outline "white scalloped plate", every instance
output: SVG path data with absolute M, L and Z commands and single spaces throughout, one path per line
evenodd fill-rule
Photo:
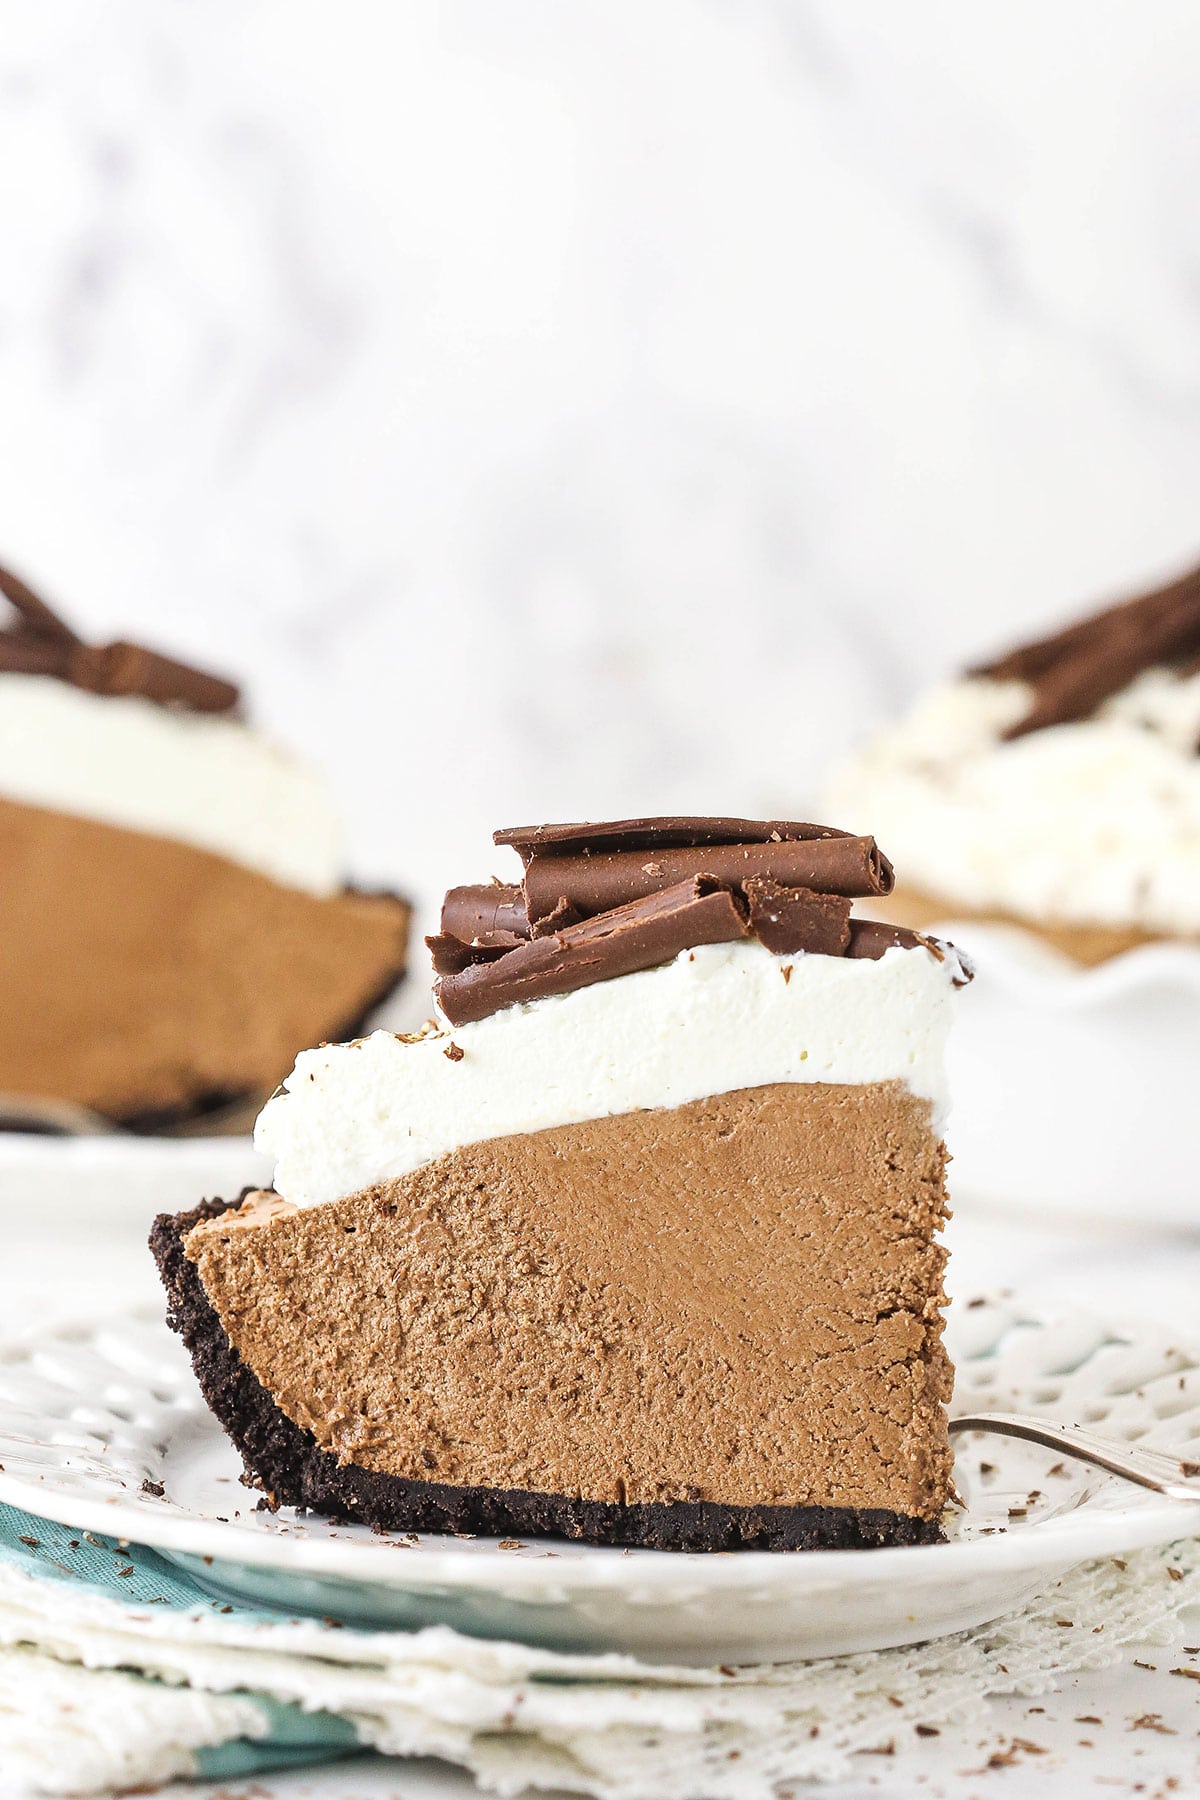
M 239 1459 L 201 1402 L 185 1353 L 161 1322 L 140 1317 L 46 1333 L 0 1352 L 0 1499 L 57 1521 L 155 1546 L 224 1596 L 381 1627 L 414 1627 L 441 1621 L 471 1633 L 580 1649 L 625 1649 L 650 1658 L 706 1662 L 797 1658 L 914 1642 L 996 1618 L 1081 1561 L 1200 1533 L 1200 1507 L 1167 1501 L 1027 1445 L 992 1436 L 961 1445 L 955 1476 L 966 1507 L 950 1516 L 946 1545 L 870 1551 L 701 1555 L 619 1551 L 536 1539 L 516 1545 L 429 1535 L 407 1540 L 292 1512 L 257 1510 L 255 1495 L 238 1484 Z M 1188 1453 L 1200 1450 L 1200 1355 L 1153 1325 L 1126 1332 L 1089 1317 L 1043 1321 L 1008 1303 L 979 1301 L 953 1309 L 952 1346 L 958 1365 L 957 1406 L 1040 1413 Z
M 1135 948 L 1091 969 L 1077 966 L 1027 930 L 949 918 L 930 929 L 965 948 L 976 963 L 976 980 L 958 996 L 946 1060 L 953 1105 L 947 1136 L 954 1155 L 953 1188 L 958 1203 L 975 1199 L 1121 1223 L 1200 1229 L 1200 1167 L 1190 1126 L 1200 1082 L 1200 946 L 1162 943 Z

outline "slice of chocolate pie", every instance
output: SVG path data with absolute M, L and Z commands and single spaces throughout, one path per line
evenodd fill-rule
M 955 989 L 969 974 L 950 946 L 849 916 L 852 897 L 887 893 L 893 873 L 872 840 L 801 824 L 730 819 L 643 819 L 497 833 L 525 862 L 522 883 L 452 889 L 433 945 L 440 1019 L 416 1037 L 374 1036 L 306 1052 L 260 1117 L 256 1142 L 276 1159 L 275 1189 L 157 1220 L 151 1243 L 207 1401 L 272 1499 L 392 1529 L 567 1535 L 600 1543 L 698 1550 L 899 1544 L 937 1541 L 951 1477 L 945 1410 L 952 1374 L 942 1346 L 944 1177 L 942 1052 Z
M 409 908 L 395 896 L 358 894 L 342 886 L 339 827 L 323 785 L 235 717 L 239 693 L 230 683 L 135 645 L 88 646 L 16 577 L 0 569 L 0 592 L 15 608 L 16 625 L 0 633 L 0 1107 L 5 1121 L 34 1122 L 79 1107 L 125 1124 L 180 1124 L 245 1098 L 259 1105 L 305 1044 L 353 1031 L 404 974 Z

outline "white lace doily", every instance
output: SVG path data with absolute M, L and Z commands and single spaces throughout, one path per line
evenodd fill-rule
M 0 1572 L 0 1764 L 13 1782 L 35 1793 L 87 1792 L 161 1781 L 193 1771 L 195 1749 L 264 1730 L 253 1693 L 352 1718 L 362 1742 L 394 1756 L 438 1755 L 470 1769 L 485 1791 L 512 1797 L 528 1787 L 565 1789 L 605 1800 L 775 1800 L 780 1781 L 843 1777 L 854 1754 L 891 1744 L 899 1755 L 920 1731 L 986 1719 L 989 1696 L 1045 1694 L 1073 1672 L 1110 1666 L 1130 1644 L 1171 1642 L 1180 1612 L 1200 1601 L 1200 1546 L 1185 1544 L 1077 1568 L 1026 1610 L 987 1627 L 923 1646 L 761 1669 L 666 1669 L 615 1657 L 570 1657 L 463 1638 L 442 1627 L 410 1635 L 329 1631 L 316 1623 L 256 1626 L 215 1614 L 184 1620 L 52 1587 L 8 1568 Z M 126 1671 L 137 1669 L 172 1685 L 149 1684 Z

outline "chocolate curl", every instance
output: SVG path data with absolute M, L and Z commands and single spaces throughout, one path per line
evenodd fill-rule
M 772 953 L 783 954 L 806 952 L 834 956 L 844 955 L 850 940 L 850 900 L 837 895 L 817 893 L 810 889 L 785 887 L 771 881 L 751 876 L 744 885 L 749 911 L 749 929 Z
M 1035 688 L 1035 702 L 1029 713 L 1003 735 L 1010 740 L 1059 724 L 1088 718 L 1108 697 L 1124 688 L 1142 671 L 1192 654 L 1200 643 L 1200 596 L 1195 602 L 1178 607 L 1159 619 L 1124 620 L 1086 656 L 1052 670 Z
M 176 704 L 200 713 L 232 712 L 239 702 L 239 690 L 233 683 L 147 648 L 122 641 L 102 646 L 89 645 L 12 571 L 0 566 L 0 592 L 19 613 L 21 622 L 15 629 L 0 633 L 0 671 L 50 675 L 85 690 L 106 695 L 138 695 L 160 704 Z
M 443 1013 L 454 1026 L 480 1019 L 511 1005 L 568 992 L 673 960 L 683 950 L 703 943 L 736 941 L 747 934 L 746 920 L 731 890 L 703 876 L 694 876 L 595 918 L 544 937 L 530 939 L 493 961 L 472 963 L 458 972 L 444 975 L 437 984 L 437 997 Z
M 1037 689 L 1033 707 L 1003 734 L 1008 743 L 1055 725 L 1069 725 L 1091 716 L 1106 700 L 1132 682 L 1134 676 L 1191 650 L 1200 634 L 1200 617 L 1184 631 L 1159 634 L 1152 643 L 1130 641 L 1102 646 L 1085 661 L 1053 672 Z
M 36 637 L 46 638 L 66 644 L 75 644 L 80 641 L 72 629 L 31 589 L 11 570 L 0 565 L 0 592 L 20 614 L 27 632 Z
M 524 893 L 519 886 L 495 884 L 453 887 L 446 893 L 441 914 L 441 932 L 469 943 L 497 932 L 510 932 L 521 938 L 529 936 Z
M 1109 634 L 1126 628 L 1136 631 L 1174 611 L 1176 607 L 1192 608 L 1200 597 L 1200 566 L 1159 589 L 1115 604 L 1078 621 L 1060 631 L 1015 648 L 999 658 L 971 669 L 970 674 L 988 678 L 1025 680 L 1035 685 L 1049 672 L 1076 658 L 1089 658 Z
M 657 816 L 596 823 L 566 823 L 505 828 L 493 833 L 494 844 L 516 848 L 526 863 L 536 854 L 587 855 L 600 851 L 675 848 L 721 844 L 741 844 L 835 838 L 849 835 L 836 829 L 794 821 L 766 821 L 698 816 Z
M 100 694 L 115 696 L 138 695 L 159 704 L 178 704 L 197 713 L 224 713 L 235 709 L 240 695 L 235 684 L 139 645 L 121 641 L 102 646 L 80 645 L 71 652 L 67 677 L 78 687 Z
M 533 854 L 527 864 L 524 885 L 528 915 L 534 923 L 551 911 L 563 896 L 583 915 L 589 917 L 703 873 L 730 887 L 740 887 L 751 877 L 846 896 L 887 895 L 895 884 L 891 866 L 870 837 L 838 837 L 728 844 L 644 851 L 595 852 L 585 855 Z
M 1159 590 L 1116 605 L 1052 635 L 1016 649 L 999 659 L 971 670 L 974 675 L 996 679 L 1023 680 L 1034 687 L 1034 702 L 1029 712 L 1003 735 L 1010 740 L 1059 724 L 1085 719 L 1147 668 L 1192 660 L 1200 649 L 1200 567 Z

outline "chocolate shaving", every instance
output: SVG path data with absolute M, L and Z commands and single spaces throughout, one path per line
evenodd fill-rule
M 1107 698 L 1127 687 L 1137 675 L 1152 667 L 1179 665 L 1182 674 L 1200 668 L 1200 571 L 1198 567 L 1161 589 L 1115 605 L 969 671 L 980 678 L 1024 680 L 1034 688 L 1034 700 L 1029 712 L 1003 735 L 1011 740 L 1048 727 L 1089 718 Z
M 437 998 L 443 1013 L 454 1026 L 480 1019 L 511 1005 L 564 993 L 670 961 L 683 950 L 704 943 L 736 941 L 747 934 L 747 921 L 731 890 L 703 876 L 694 876 L 581 923 L 528 941 L 495 960 L 470 964 L 457 972 L 443 975 L 437 985 Z
M 850 939 L 850 900 L 841 896 L 818 893 L 806 888 L 785 887 L 766 879 L 751 876 L 744 885 L 749 911 L 750 930 L 768 949 L 777 954 L 788 954 L 800 952 L 839 956 L 846 952 Z
M 548 850 L 561 855 L 574 854 L 587 855 L 599 850 L 621 850 L 681 848 L 719 844 L 759 843 L 844 837 L 849 834 L 832 828 L 792 821 L 764 821 L 696 816 L 658 816 L 597 823 L 565 823 L 507 828 L 494 832 L 494 843 L 516 848 L 524 860 Z
M 895 881 L 891 866 L 870 837 L 842 837 L 747 842 L 666 848 L 652 851 L 622 850 L 574 854 L 534 853 L 526 864 L 524 884 L 528 916 L 535 924 L 564 898 L 587 918 L 700 874 L 740 889 L 752 877 L 848 897 L 890 894 Z
M 498 931 L 509 931 L 520 937 L 529 936 L 523 890 L 518 886 L 494 883 L 487 885 L 453 887 L 446 893 L 441 915 L 441 931 L 469 943 Z
M 162 705 L 176 705 L 197 713 L 225 713 L 236 709 L 240 691 L 232 682 L 142 646 L 122 641 L 96 646 L 83 643 L 69 626 L 12 572 L 0 567 L 0 592 L 19 613 L 18 625 L 0 633 L 0 672 L 47 675 L 90 692 L 107 695 L 136 695 Z

